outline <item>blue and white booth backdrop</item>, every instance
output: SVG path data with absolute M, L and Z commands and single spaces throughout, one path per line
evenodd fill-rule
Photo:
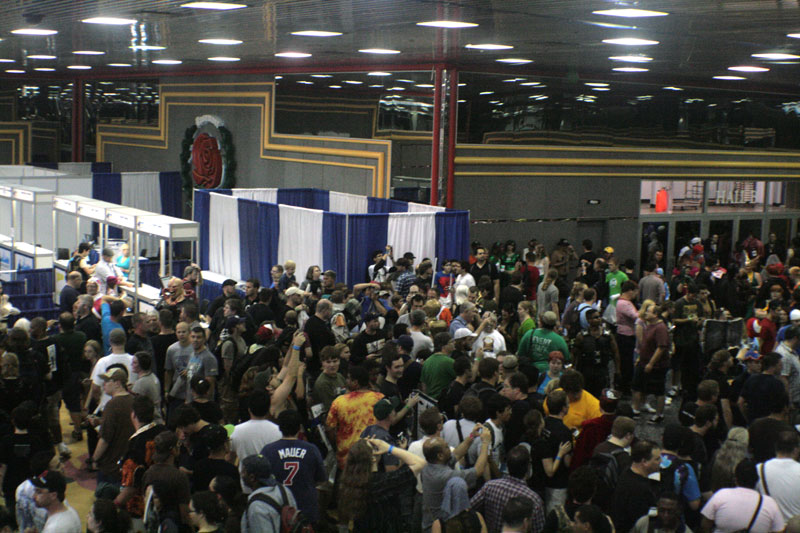
M 113 167 L 111 162 L 61 162 L 57 163 L 28 163 L 29 166 L 55 170 L 72 174 L 88 175 L 94 173 L 111 173 Z
M 289 205 L 346 214 L 387 213 L 402 212 L 416 212 L 429 213 L 444 212 L 446 208 L 390 199 L 371 197 L 311 188 L 266 188 L 264 189 L 242 189 L 220 190 L 216 191 L 242 198 L 265 202 Z
M 93 173 L 92 178 L 92 198 L 160 214 L 180 218 L 182 217 L 182 200 L 181 177 L 179 172 L 125 172 L 121 173 Z M 147 249 L 147 256 L 154 256 L 158 253 L 159 242 L 158 238 L 141 235 L 140 240 L 140 249 Z M 109 238 L 116 239 L 122 238 L 122 229 L 109 227 Z M 97 228 L 92 231 L 96 234 Z
M 324 270 L 331 269 L 339 274 L 339 280 L 352 285 L 366 280 L 372 253 L 392 243 L 397 255 L 410 251 L 419 259 L 426 257 L 440 259 L 467 258 L 469 248 L 469 212 L 433 208 L 421 213 L 408 211 L 431 206 L 415 206 L 399 201 L 330 193 L 316 189 L 254 189 L 249 190 L 195 191 L 194 206 L 194 220 L 200 223 L 200 264 L 203 269 L 236 279 L 255 277 L 263 281 L 268 280 L 271 266 L 290 259 L 296 261 L 298 282 L 303 279 L 309 266 L 318 265 Z M 349 211 L 343 214 L 305 206 L 325 204 Z M 387 208 L 394 212 L 356 212 L 364 206 L 369 210 Z M 280 200 L 307 205 L 303 206 L 282 204 Z M 252 199 L 276 199 L 277 203 Z

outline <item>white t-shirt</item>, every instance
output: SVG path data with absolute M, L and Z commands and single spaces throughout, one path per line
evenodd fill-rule
M 42 533 L 82 533 L 81 520 L 76 510 L 66 503 L 66 509 L 62 512 L 49 516 Z
M 501 333 L 495 329 L 491 333 L 487 333 L 483 330 L 472 346 L 472 353 L 473 353 L 484 344 L 486 338 L 490 338 L 493 342 L 493 349 L 489 352 L 484 352 L 485 355 L 489 357 L 495 357 L 496 354 L 506 350 L 506 344 L 505 339 Z
M 800 463 L 790 458 L 775 458 L 764 463 L 764 473 L 769 494 L 777 503 L 786 522 L 800 513 Z M 759 479 L 756 489 L 763 494 L 767 494 L 763 487 L 762 475 L 762 463 L 756 465 Z
M 466 419 L 460 419 L 458 420 L 448 420 L 443 426 L 441 434 L 442 438 L 446 441 L 449 446 L 453 448 L 457 447 L 463 440 L 459 439 L 458 432 L 456 425 L 460 426 L 464 439 L 468 438 L 476 423 Z
M 239 466 L 240 474 L 242 471 L 242 463 L 243 459 L 251 455 L 259 454 L 266 445 L 277 441 L 281 439 L 282 435 L 277 425 L 271 421 L 265 420 L 249 420 L 236 426 L 231 436 L 231 450 L 236 453 L 239 460 Z M 242 483 L 242 487 L 245 494 L 248 494 L 253 491 Z
M 428 349 L 433 353 L 434 347 L 432 339 L 427 335 L 419 331 L 410 330 L 409 334 L 412 339 L 414 343 L 411 354 L 413 359 L 419 351 L 423 349 Z
M 129 378 L 128 383 L 130 385 L 135 382 L 138 376 L 132 372 L 131 367 L 133 356 L 127 353 L 121 354 L 116 354 L 112 353 L 99 359 L 93 368 L 91 376 L 92 383 L 98 386 L 102 389 L 104 382 L 100 375 L 105 374 L 108 368 L 114 365 L 123 365 L 127 370 Z M 103 392 L 100 402 L 99 409 L 102 410 L 111 397 L 111 396 Z
M 727 533 L 747 529 L 758 505 L 759 493 L 749 488 L 739 487 L 721 489 L 715 493 L 703 508 L 701 512 L 703 516 L 714 522 L 714 533 Z M 768 496 L 764 496 L 758 515 L 749 533 L 769 533 L 784 530 L 784 520 L 778 505 L 774 499 Z
M 476 284 L 474 277 L 468 273 L 462 273 L 457 276 L 453 284 L 453 291 L 462 284 L 468 287 L 474 287 Z

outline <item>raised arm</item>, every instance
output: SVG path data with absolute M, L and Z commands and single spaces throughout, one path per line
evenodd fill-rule
M 375 454 L 380 455 L 388 453 L 399 459 L 408 466 L 415 475 L 424 468 L 427 463 L 425 459 L 403 449 L 397 446 L 390 445 L 384 441 L 376 438 L 367 438 L 366 440 L 372 447 Z

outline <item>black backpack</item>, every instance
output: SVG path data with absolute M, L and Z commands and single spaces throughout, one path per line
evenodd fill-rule
M 87 281 L 89 276 L 80 268 L 80 263 L 83 258 L 80 256 L 73 256 L 69 261 L 67 267 L 67 272 L 70 273 L 76 271 L 80 273 L 84 282 Z
M 619 477 L 620 467 L 618 456 L 627 453 L 624 448 L 619 448 L 607 453 L 595 453 L 589 460 L 587 464 L 597 473 L 597 495 L 612 495 L 616 489 Z M 604 502 L 602 498 L 596 502 L 601 508 L 605 507 L 600 503 L 610 504 L 611 499 L 609 498 Z
M 289 499 L 285 488 L 282 484 L 278 484 L 281 494 L 282 499 L 285 504 L 281 505 L 272 498 L 264 494 L 260 493 L 255 494 L 250 497 L 245 512 L 245 519 L 247 519 L 247 512 L 251 504 L 255 501 L 260 501 L 268 504 L 277 512 L 280 518 L 280 533 L 314 533 L 313 526 L 306 516 L 298 509 L 288 503 Z

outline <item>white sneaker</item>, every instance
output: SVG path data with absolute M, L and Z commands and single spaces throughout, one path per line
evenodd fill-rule
M 58 451 L 61 456 L 71 456 L 72 452 L 64 442 L 58 444 L 57 449 L 58 447 Z
M 642 410 L 648 413 L 652 414 L 656 413 L 656 409 L 655 409 L 647 403 L 646 403 L 642 406 Z

